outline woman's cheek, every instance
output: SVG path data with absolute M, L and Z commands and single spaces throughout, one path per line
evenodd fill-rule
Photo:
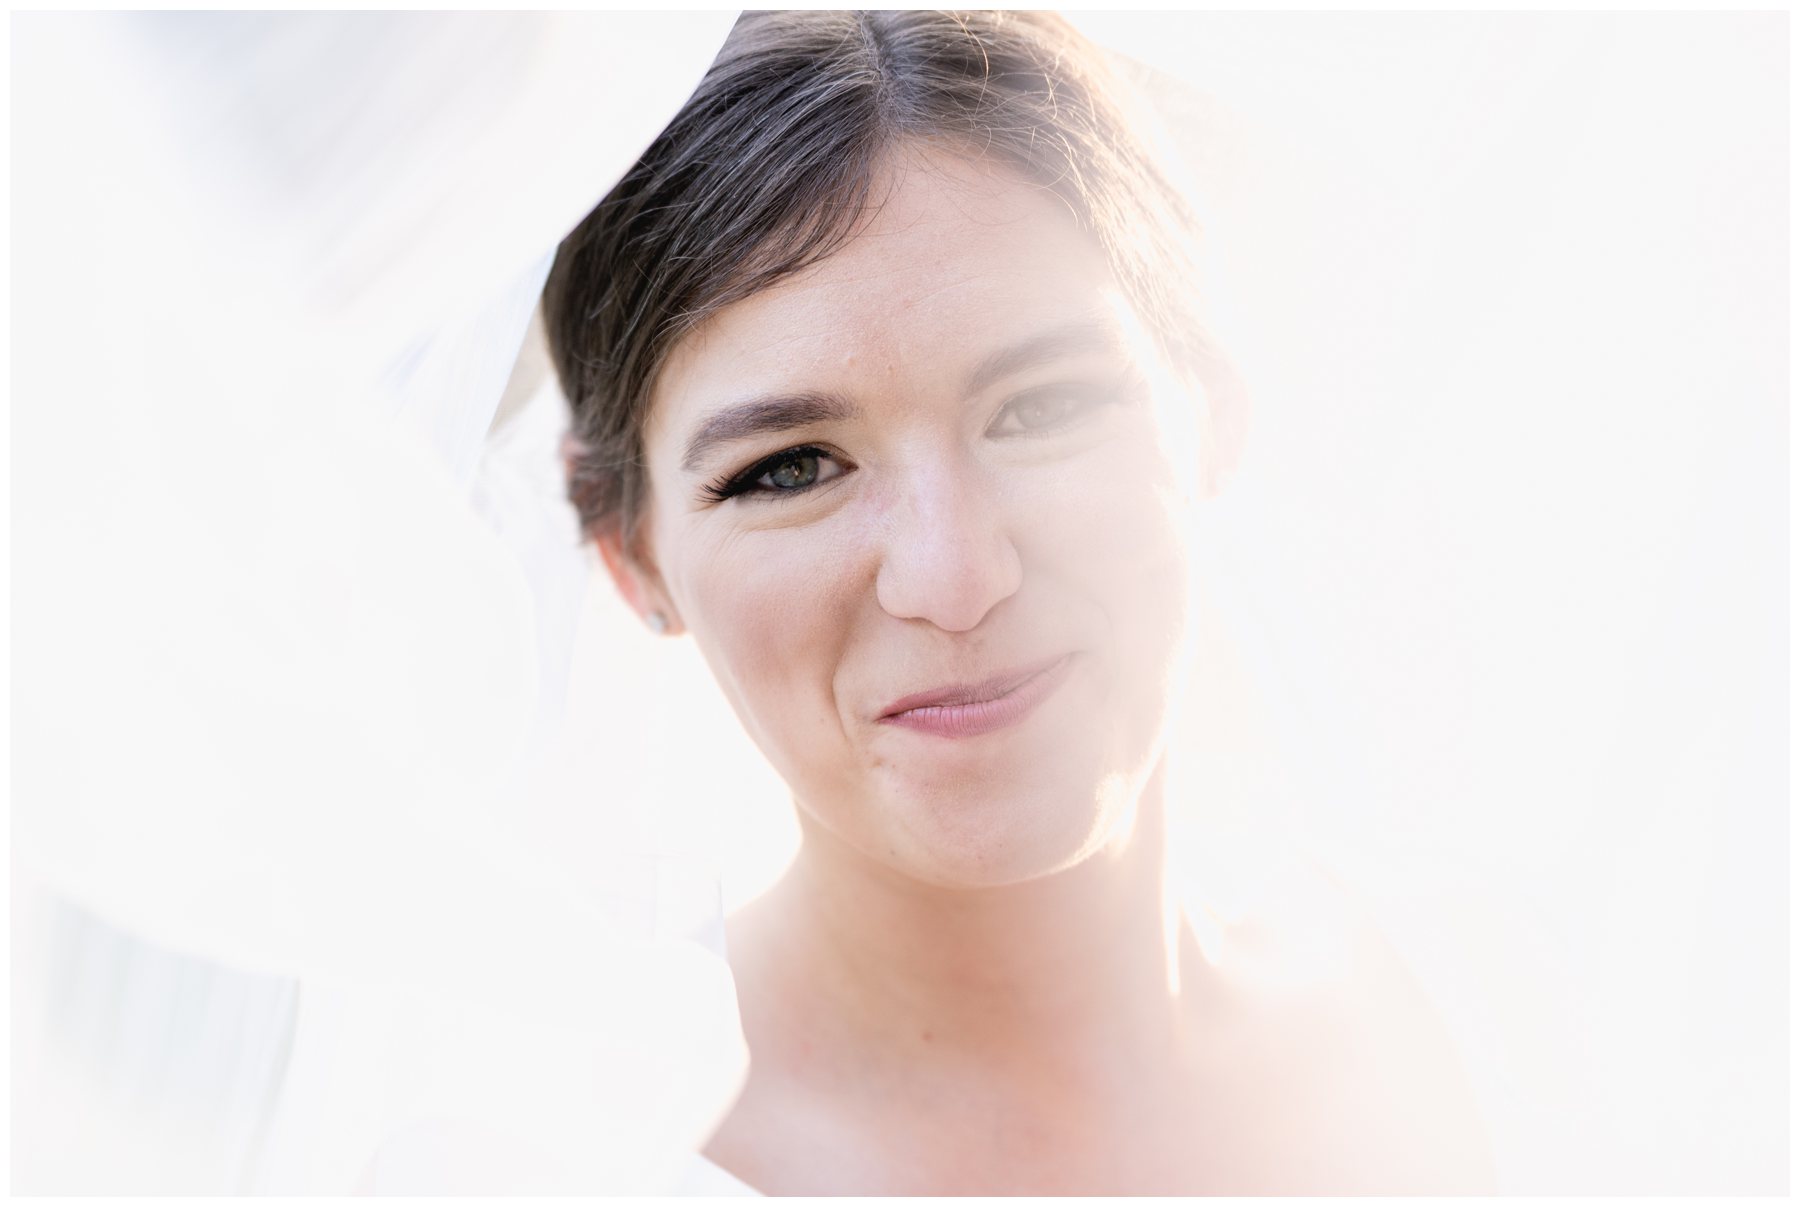
M 1060 467 L 1058 473 L 1047 476 L 1030 512 L 1043 517 L 1041 542 L 1065 569 L 1094 584 L 1104 598 L 1125 592 L 1136 596 L 1152 583 L 1164 581 L 1181 560 L 1181 542 L 1176 515 L 1177 488 L 1173 472 L 1152 433 L 1134 426 Z
M 1070 463 L 1068 473 L 1049 483 L 1029 511 L 1043 518 L 1035 543 L 1039 562 L 1067 595 L 1069 604 L 1097 614 L 1103 654 L 1119 699 L 1139 701 L 1152 712 L 1161 708 L 1166 679 L 1178 655 L 1187 621 L 1187 571 L 1178 482 L 1163 452 L 1151 434 L 1134 432 L 1094 450 L 1092 455 Z M 1133 729 L 1146 728 L 1151 719 L 1139 716 L 1130 723 Z
M 834 617 L 842 614 L 843 566 L 828 553 L 834 543 L 812 527 L 735 532 L 695 546 L 686 573 L 684 618 L 745 728 L 781 770 L 789 770 L 784 753 L 800 743 L 819 740 L 821 730 L 831 723 L 831 651 L 843 645 L 834 632 Z

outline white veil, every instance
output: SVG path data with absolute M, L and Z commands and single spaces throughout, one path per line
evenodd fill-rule
M 646 146 L 702 75 L 732 15 L 417 14 L 20 16 L 15 22 L 15 402 L 15 635 L 15 890 L 16 1082 L 33 1109 L 15 1123 L 16 1189 L 46 1191 L 655 1190 L 734 1094 L 745 1061 L 726 964 L 688 931 L 717 940 L 717 891 L 680 890 L 648 849 L 619 856 L 645 872 L 610 908 L 523 842 L 508 807 L 554 713 L 586 570 L 567 514 L 531 494 L 554 474 L 554 444 L 522 412 L 483 450 L 555 246 Z

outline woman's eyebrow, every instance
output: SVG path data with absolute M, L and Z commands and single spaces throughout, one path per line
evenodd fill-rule
M 819 423 L 853 419 L 857 409 L 841 396 L 817 391 L 757 397 L 725 408 L 707 418 L 688 441 L 681 464 L 684 472 L 694 472 L 714 448 L 725 443 Z M 1060 325 L 990 353 L 970 373 L 964 386 L 965 396 L 971 396 L 1013 374 L 1065 355 L 1116 350 L 1125 345 L 1122 336 L 1111 323 L 1084 319 Z
M 726 408 L 710 416 L 688 441 L 682 464 L 684 471 L 694 471 L 711 450 L 718 445 L 754 436 L 830 421 L 842 421 L 854 417 L 856 408 L 838 395 L 810 392 L 759 397 Z
M 1062 356 L 1090 352 L 1109 352 L 1124 348 L 1127 342 L 1111 323 L 1084 319 L 1068 323 L 1022 340 L 989 354 L 971 371 L 964 386 L 965 396 L 972 396 L 1011 375 Z

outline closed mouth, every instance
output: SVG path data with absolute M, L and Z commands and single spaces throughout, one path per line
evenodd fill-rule
M 1017 669 L 979 683 L 949 686 L 897 700 L 879 720 L 882 724 L 939 739 L 969 739 L 1004 730 L 1023 721 L 1060 688 L 1074 659 L 1072 652 L 1032 666 Z
M 878 719 L 885 720 L 917 709 L 978 704 L 997 700 L 1011 693 L 1024 683 L 1051 669 L 1068 658 L 1067 653 L 1023 667 L 1017 668 L 975 683 L 948 685 L 904 697 L 888 705 Z

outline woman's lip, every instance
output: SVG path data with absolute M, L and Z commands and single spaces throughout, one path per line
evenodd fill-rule
M 1009 670 L 974 684 L 948 685 L 904 697 L 886 706 L 881 713 L 881 720 L 915 708 L 971 704 L 993 700 L 1007 693 L 1031 677 L 1048 669 L 1065 658 L 1066 653 Z
M 1072 655 L 1065 654 L 1030 667 L 1021 668 L 977 684 L 948 687 L 910 696 L 896 702 L 879 718 L 880 722 L 946 737 L 970 737 L 1004 728 L 1022 719 L 1059 687 Z

